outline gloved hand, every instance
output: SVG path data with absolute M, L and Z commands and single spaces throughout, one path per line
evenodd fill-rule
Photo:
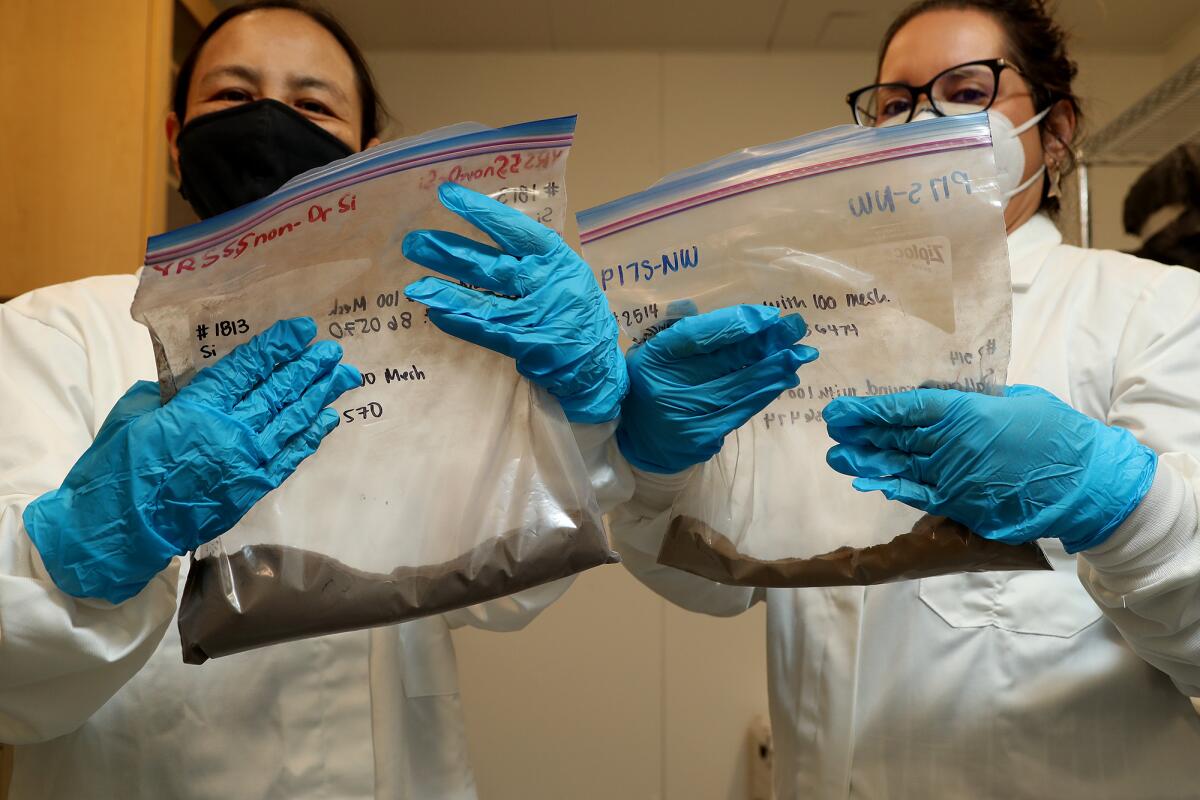
M 1013 386 L 1001 397 L 949 390 L 925 389 L 875 397 L 835 399 L 823 411 L 830 436 L 840 443 L 829 450 L 826 461 L 837 471 L 857 477 L 852 485 L 861 492 L 880 490 L 886 496 L 927 512 L 952 518 L 986 538 L 1016 544 L 1044 537 L 1059 537 L 1070 554 L 1103 543 L 1148 493 L 1156 471 L 1157 455 L 1124 429 L 1107 426 L 1077 411 L 1043 389 L 1031 386 Z
M 311 318 L 280 321 L 201 372 L 169 402 L 161 405 L 158 385 L 144 380 L 133 385 L 112 409 L 93 442 L 69 472 L 61 487 L 34 500 L 23 513 L 24 525 L 56 586 L 71 596 L 101 598 L 117 603 L 135 595 L 177 555 L 182 555 L 230 529 L 262 497 L 282 483 L 338 423 L 338 412 L 325 406 L 362 381 L 356 368 L 340 364 L 342 348 L 327 340 L 305 347 L 317 332 Z
M 617 433 L 617 444 L 627 461 L 642 470 L 659 473 L 674 473 L 710 459 L 720 451 L 725 436 L 745 423 L 787 389 L 798 385 L 797 368 L 817 358 L 816 349 L 796 343 L 808 329 L 799 314 L 782 317 L 774 307 L 743 305 L 684 318 L 627 353 L 630 387 Z
M 446 231 L 420 230 L 407 234 L 402 245 L 404 255 L 413 262 L 486 291 L 479 291 L 437 278 L 425 277 L 406 287 L 406 297 L 429 306 L 429 319 L 443 331 L 514 359 L 519 373 L 556 396 L 571 422 L 598 423 L 615 419 L 629 383 L 617 341 L 618 328 L 591 270 L 557 234 L 523 214 L 488 197 L 450 182 L 438 188 L 442 204 L 488 234 L 501 250 Z

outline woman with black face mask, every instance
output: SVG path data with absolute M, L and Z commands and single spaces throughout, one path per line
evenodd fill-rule
M 17 745 L 11 796 L 25 800 L 108 798 L 473 798 L 476 794 L 467 756 L 450 627 L 468 624 L 495 630 L 518 630 L 566 589 L 564 580 L 479 606 L 399 625 L 284 644 L 212 661 L 200 668 L 183 665 L 173 617 L 187 567 L 178 556 L 229 528 L 266 492 L 279 485 L 337 423 L 329 403 L 362 380 L 331 342 L 309 344 L 317 330 L 310 320 L 284 320 L 214 365 L 207 388 L 159 405 L 153 351 L 145 330 L 129 316 L 136 276 L 97 277 L 32 292 L 0 307 L 0 408 L 5 409 L 0 440 L 0 741 Z M 210 217 L 269 194 L 293 176 L 378 143 L 381 112 L 362 54 L 332 17 L 294 2 L 271 0 L 231 8 L 214 19 L 182 66 L 166 130 L 184 195 L 202 218 Z M 264 422 L 247 411 L 268 396 L 308 410 L 283 446 L 263 441 Z M 306 377 L 300 384 L 273 385 L 283 372 Z
M 294 176 L 377 144 L 384 113 L 364 58 L 347 34 L 329 14 L 290 2 L 257 2 L 236 6 L 214 19 L 181 65 L 166 126 L 171 155 L 181 179 L 181 193 L 203 220 L 267 195 Z

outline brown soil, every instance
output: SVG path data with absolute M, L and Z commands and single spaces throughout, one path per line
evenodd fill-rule
M 178 623 L 185 663 L 199 664 L 211 658 L 296 639 L 401 622 L 490 600 L 619 560 L 609 548 L 603 530 L 591 522 L 589 514 L 571 514 L 579 525 L 542 531 L 519 529 L 491 539 L 472 551 L 446 563 L 419 567 L 400 567 L 388 573 L 364 572 L 321 553 L 273 544 L 249 545 L 224 557 L 193 558 L 180 605 Z
M 752 558 L 738 552 L 730 540 L 698 519 L 682 515 L 673 519 L 658 556 L 658 562 L 725 584 L 760 587 L 811 587 L 878 584 L 957 573 L 1002 570 L 1043 570 L 1051 568 L 1035 542 L 1015 546 L 982 538 L 960 524 L 944 517 L 925 515 L 910 530 L 887 543 L 863 548 L 844 547 L 813 557 L 767 561 Z

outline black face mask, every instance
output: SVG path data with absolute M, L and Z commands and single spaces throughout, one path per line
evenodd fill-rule
M 195 118 L 184 126 L 177 140 L 181 178 L 180 193 L 203 220 L 266 196 L 297 175 L 353 154 L 352 149 L 335 136 L 287 106 L 275 100 L 264 99 Z

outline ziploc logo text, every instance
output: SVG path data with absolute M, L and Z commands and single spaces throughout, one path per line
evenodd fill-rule
M 628 283 L 638 283 L 652 280 L 657 276 L 665 277 L 683 270 L 697 268 L 700 264 L 700 251 L 698 245 L 691 246 L 665 253 L 653 259 L 648 258 L 601 269 L 600 276 L 601 288 L 606 291 L 609 286 L 624 286 Z

